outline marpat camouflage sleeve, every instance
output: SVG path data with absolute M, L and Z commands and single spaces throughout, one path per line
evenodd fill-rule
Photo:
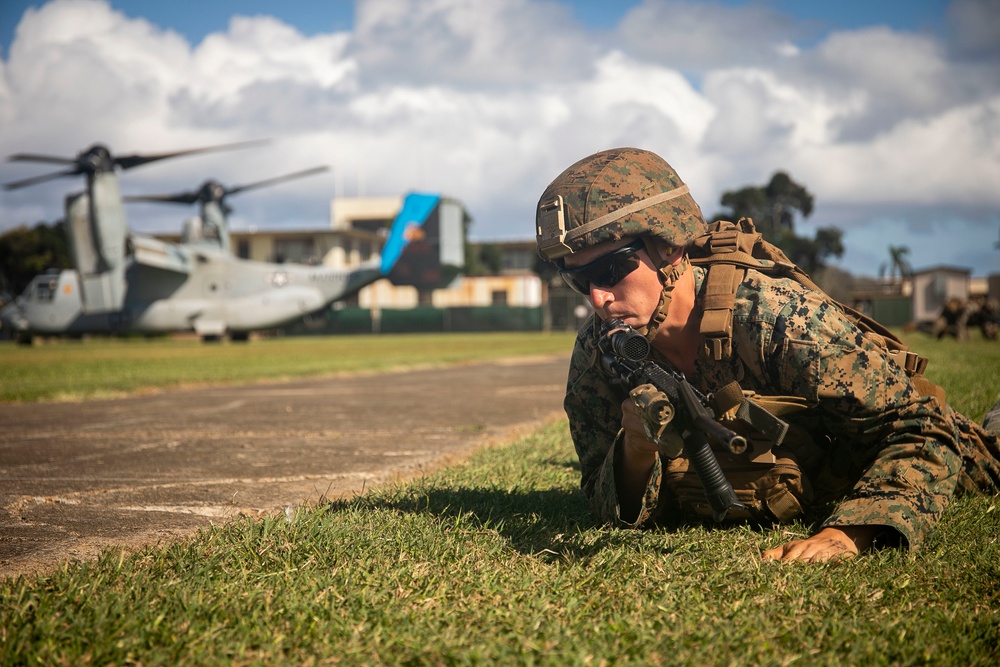
M 738 295 L 734 340 L 735 354 L 743 364 L 741 386 L 766 394 L 800 396 L 815 406 L 808 418 L 814 439 L 829 449 L 824 465 L 835 459 L 846 464 L 840 473 L 852 481 L 823 526 L 870 525 L 887 526 L 900 534 L 915 549 L 937 521 L 955 490 L 962 464 L 953 423 L 947 418 L 945 406 L 915 390 L 903 370 L 890 360 L 881 346 L 864 335 L 836 306 L 818 294 L 788 280 L 770 279 L 751 270 Z M 813 479 L 825 474 L 823 470 L 806 470 Z

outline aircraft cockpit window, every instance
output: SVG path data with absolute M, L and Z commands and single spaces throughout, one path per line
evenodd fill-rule
M 58 281 L 55 279 L 41 281 L 36 285 L 33 296 L 35 301 L 42 302 L 52 302 L 57 291 Z

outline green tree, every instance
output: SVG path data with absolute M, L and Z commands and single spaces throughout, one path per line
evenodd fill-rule
M 490 274 L 497 275 L 502 272 L 503 264 L 503 257 L 502 252 L 497 244 L 487 243 L 480 246 L 480 258 L 482 263 L 488 270 Z
M 7 231 L 0 235 L 0 272 L 7 287 L 13 294 L 20 294 L 35 276 L 51 268 L 59 269 L 72 268 L 68 238 L 63 220 L 50 225 L 40 222 L 33 227 L 21 226 Z
M 501 273 L 503 266 L 503 256 L 499 246 L 493 243 L 486 243 L 480 244 L 466 243 L 466 259 L 465 274 L 471 276 L 496 275 Z
M 542 281 L 552 286 L 560 287 L 566 284 L 559 278 L 559 268 L 553 263 L 545 260 L 536 254 L 534 258 L 534 262 L 531 270 L 540 277 Z
M 818 228 L 814 240 L 796 235 L 794 227 L 797 215 L 806 218 L 814 211 L 814 197 L 804 186 L 796 182 L 786 172 L 780 171 L 774 173 L 769 182 L 762 186 L 746 186 L 737 190 L 724 192 L 719 203 L 730 209 L 715 215 L 713 220 L 737 220 L 750 217 L 765 238 L 781 248 L 790 259 L 810 274 L 823 267 L 829 257 L 840 257 L 844 252 L 841 230 L 832 227 Z
M 752 218 L 757 228 L 768 238 L 776 238 L 794 229 L 794 215 L 796 211 L 804 217 L 811 215 L 813 208 L 813 196 L 802 186 L 795 182 L 784 172 L 779 171 L 774 174 L 766 186 L 747 186 L 735 191 L 724 192 L 720 204 L 729 208 L 733 219 L 744 217 Z

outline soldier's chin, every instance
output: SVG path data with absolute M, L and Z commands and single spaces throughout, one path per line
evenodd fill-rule
M 621 320 L 625 324 L 633 328 L 645 326 L 647 322 L 640 322 L 635 315 L 607 313 L 602 311 L 598 311 L 599 316 L 604 320 L 615 319 Z

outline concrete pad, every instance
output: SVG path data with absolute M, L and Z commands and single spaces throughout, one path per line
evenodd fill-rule
M 391 478 L 408 478 L 466 455 L 478 447 L 510 441 L 563 414 L 561 407 L 569 356 L 507 360 L 494 363 L 267 384 L 175 390 L 120 399 L 66 403 L 10 404 L 0 405 L 0 576 L 47 571 L 68 560 L 93 558 L 110 545 L 139 546 L 188 535 L 201 526 L 239 516 L 261 516 L 322 498 L 346 497 Z

